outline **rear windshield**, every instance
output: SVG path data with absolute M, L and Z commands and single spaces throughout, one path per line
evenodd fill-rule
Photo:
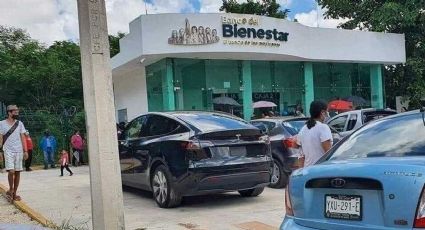
M 330 154 L 330 160 L 341 160 L 372 157 L 393 157 L 416 156 L 425 156 L 425 126 L 422 117 L 420 113 L 414 113 L 390 119 L 379 120 L 368 125 L 356 132 L 352 135 Z
M 256 129 L 255 127 L 248 123 L 242 120 L 228 116 L 217 114 L 178 114 L 177 117 L 182 120 L 198 129 L 203 132 L 207 132 L 220 130 L 237 129 Z
M 297 135 L 305 124 L 307 122 L 304 120 L 299 120 L 297 121 L 284 121 L 282 124 L 287 131 L 292 135 Z

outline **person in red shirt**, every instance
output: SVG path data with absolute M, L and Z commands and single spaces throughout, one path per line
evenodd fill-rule
M 71 138 L 71 146 L 73 150 L 73 154 L 72 161 L 73 166 L 77 166 L 81 164 L 84 164 L 83 158 L 84 144 L 83 138 L 81 136 L 79 131 L 77 130 Z
M 32 162 L 33 148 L 34 148 L 33 143 L 28 130 L 26 130 L 25 133 L 25 139 L 27 147 L 28 153 L 28 157 L 26 161 L 25 159 L 25 167 L 26 171 L 32 171 L 32 169 L 30 167 Z
M 69 155 L 67 151 L 62 149 L 61 154 L 60 162 L 59 162 L 61 166 L 61 175 L 59 176 L 63 176 L 63 170 L 64 168 L 71 174 L 68 176 L 72 176 L 73 174 L 73 172 L 69 169 L 68 164 L 69 166 Z

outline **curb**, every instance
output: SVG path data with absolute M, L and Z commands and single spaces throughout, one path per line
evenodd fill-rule
M 31 218 L 41 224 L 42 226 L 52 228 L 57 228 L 57 225 L 53 222 L 31 208 L 25 203 L 21 200 L 22 201 L 14 201 L 13 204 L 20 210 L 25 213 Z M 8 189 L 4 186 L 5 185 L 0 184 L 0 192 L 3 196 L 7 196 L 5 194 Z

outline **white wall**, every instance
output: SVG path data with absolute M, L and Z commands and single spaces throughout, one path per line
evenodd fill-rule
M 114 75 L 113 79 L 115 103 L 116 111 L 123 109 L 127 109 L 128 122 L 134 118 L 148 111 L 146 82 L 145 71 L 145 67 L 141 67 L 136 71 L 128 72 L 124 75 Z M 116 114 L 117 118 L 119 116 Z
M 236 14 L 214 14 L 163 14 L 143 15 L 131 22 L 130 27 L 130 33 L 120 42 L 121 53 L 112 59 L 112 65 L 114 69 L 123 65 L 137 58 L 146 58 L 146 64 L 151 59 L 167 57 L 174 57 L 220 59 L 258 60 L 307 61 L 340 62 L 373 63 L 384 64 L 405 63 L 405 40 L 403 34 L 382 33 L 336 29 L 308 27 L 292 21 L 260 16 Z M 287 42 L 254 38 L 224 38 L 222 28 L 222 16 L 234 18 L 254 18 L 259 20 L 259 25 L 238 25 L 238 28 L 272 29 L 289 33 Z M 167 44 L 173 30 L 178 30 L 185 27 L 185 19 L 188 19 L 191 26 L 202 26 L 217 30 L 220 41 L 212 44 L 196 45 L 179 45 Z M 235 40 L 279 43 L 281 47 L 271 47 L 246 45 L 224 44 L 224 40 Z

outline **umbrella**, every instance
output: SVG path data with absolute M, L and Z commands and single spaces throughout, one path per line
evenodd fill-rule
M 351 102 L 355 105 L 366 105 L 368 102 L 363 98 L 359 96 L 349 96 L 344 98 L 343 99 L 343 100 Z
M 278 106 L 274 103 L 269 101 L 260 101 L 253 103 L 253 108 L 267 108 L 276 107 Z
M 353 108 L 353 103 L 351 102 L 346 101 L 342 100 L 335 100 L 330 102 L 329 101 L 328 108 L 329 110 L 346 111 L 352 110 Z
M 218 97 L 213 99 L 213 104 L 222 105 L 237 106 L 241 106 L 237 101 L 229 97 L 227 97 L 221 96 L 223 97 Z

